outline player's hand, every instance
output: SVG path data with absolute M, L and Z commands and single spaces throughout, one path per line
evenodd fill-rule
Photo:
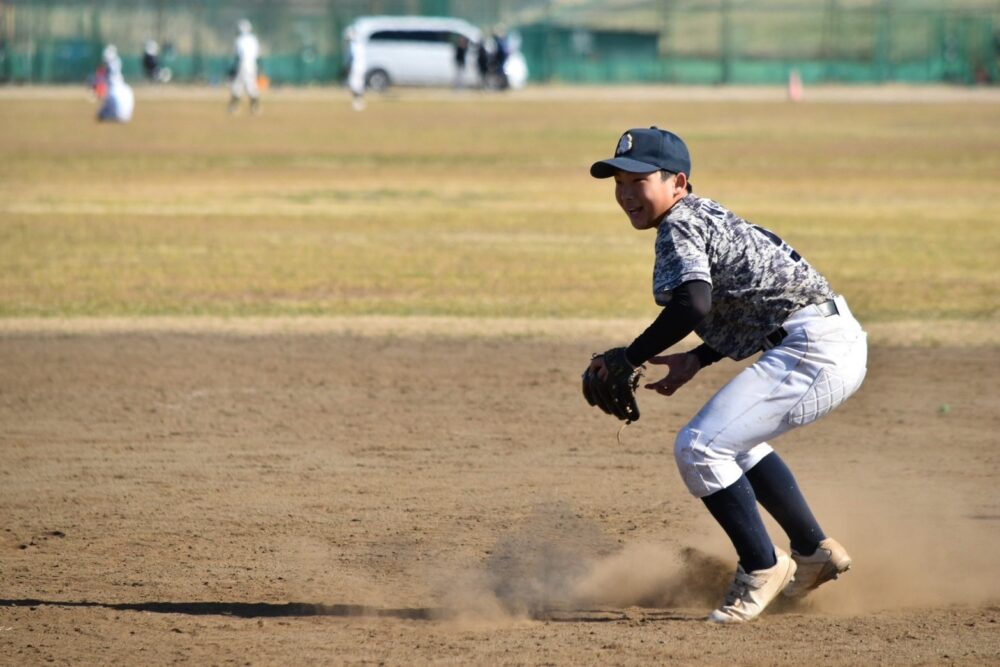
M 606 380 L 608 373 L 606 364 L 603 355 L 593 357 L 588 367 L 587 372 L 598 377 L 602 380 Z
M 617 347 L 592 357 L 581 378 L 583 396 L 589 405 L 599 407 L 602 411 L 628 423 L 638 421 L 640 414 L 635 395 L 643 368 L 634 368 L 627 358 L 625 348 Z
M 668 367 L 668 374 L 657 382 L 650 383 L 643 385 L 647 389 L 653 390 L 662 395 L 671 396 L 682 386 L 695 376 L 701 368 L 700 362 L 694 354 L 688 353 L 682 353 L 653 357 L 647 362 L 654 365 L 664 365 Z

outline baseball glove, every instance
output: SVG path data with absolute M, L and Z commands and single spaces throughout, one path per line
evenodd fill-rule
M 595 354 L 592 360 L 601 357 L 608 374 L 603 380 L 591 363 L 582 375 L 583 394 L 589 405 L 600 407 L 604 412 L 628 423 L 638 421 L 640 415 L 635 396 L 635 392 L 644 367 L 633 368 L 626 358 L 624 348 L 612 348 L 602 354 Z

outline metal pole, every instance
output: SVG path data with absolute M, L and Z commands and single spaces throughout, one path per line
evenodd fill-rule
M 732 57 L 733 59 L 731 12 L 731 0 L 722 0 L 720 7 L 721 11 L 720 24 L 720 43 L 721 65 L 721 83 L 730 83 L 732 75 Z
M 661 7 L 661 16 L 660 37 L 659 52 L 661 64 L 661 79 L 668 81 L 674 81 L 671 63 L 670 23 L 672 8 L 672 0 L 662 0 Z
M 875 63 L 877 75 L 880 81 L 885 81 L 891 78 L 891 29 L 892 25 L 891 10 L 891 0 L 881 0 L 879 18 L 877 25 L 875 56 Z

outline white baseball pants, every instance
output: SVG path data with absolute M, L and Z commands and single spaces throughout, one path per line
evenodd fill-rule
M 255 67 L 251 69 L 241 67 L 232 81 L 231 90 L 232 97 L 237 98 L 241 98 L 244 93 L 252 99 L 257 99 L 260 95 L 257 80 L 258 75 Z
M 766 351 L 753 365 L 745 369 L 719 391 L 679 433 L 675 443 L 675 458 L 683 480 L 692 494 L 700 498 L 726 488 L 773 450 L 767 441 L 797 427 L 816 421 L 845 401 L 860 387 L 867 370 L 867 336 L 851 313 L 843 296 L 835 299 L 839 314 L 825 317 L 816 306 L 809 306 L 793 313 L 782 325 L 788 333 L 778 346 Z

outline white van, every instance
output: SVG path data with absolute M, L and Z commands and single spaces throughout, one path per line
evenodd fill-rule
M 364 79 L 367 89 L 382 91 L 392 85 L 409 86 L 450 86 L 454 85 L 521 88 L 526 82 L 528 72 L 519 48 L 507 53 L 503 77 L 489 76 L 482 82 L 477 63 L 479 49 L 484 48 L 484 39 L 481 31 L 467 21 L 455 18 L 411 16 L 359 17 L 344 30 L 344 37 L 347 43 L 344 53 L 350 55 L 352 48 L 363 50 L 365 67 Z M 464 70 L 459 73 L 456 68 L 456 46 L 462 39 L 468 45 Z M 495 43 L 491 38 L 486 38 L 486 48 Z M 348 70 L 352 64 L 346 63 Z

